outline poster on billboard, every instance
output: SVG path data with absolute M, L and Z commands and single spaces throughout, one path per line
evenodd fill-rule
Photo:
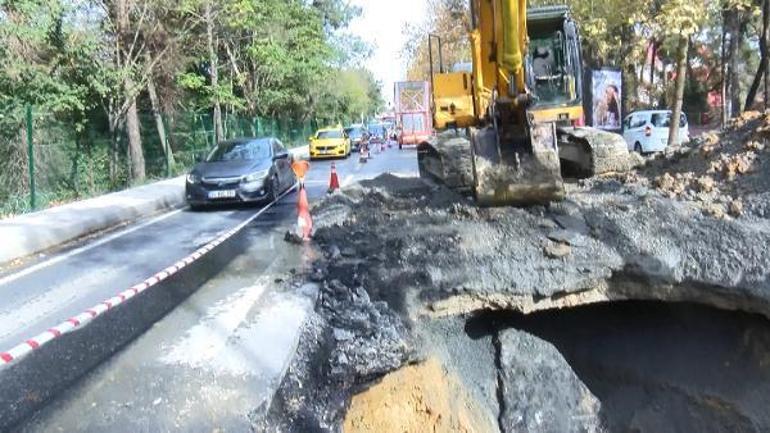
M 593 126 L 597 128 L 608 130 L 620 130 L 622 119 L 622 74 L 620 70 L 614 69 L 601 69 L 592 71 L 592 92 Z

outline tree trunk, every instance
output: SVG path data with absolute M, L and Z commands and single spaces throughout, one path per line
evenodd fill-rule
M 110 142 L 109 157 L 109 170 L 110 188 L 114 187 L 117 183 L 117 174 L 118 152 L 118 147 L 117 126 L 118 122 L 116 113 L 108 113 Z
M 656 61 L 658 49 L 658 45 L 654 39 L 652 42 L 651 64 L 650 75 L 650 88 L 652 89 L 654 85 L 655 73 Z
M 662 91 L 659 96 L 658 107 L 665 107 L 669 105 L 668 102 L 669 75 L 668 70 L 668 65 L 665 61 L 662 64 L 663 69 L 662 80 L 662 85 L 661 87 Z
M 768 35 L 770 24 L 770 0 L 763 0 L 762 5 L 762 19 L 763 23 L 762 28 L 762 32 L 759 38 L 760 62 L 757 71 L 747 94 L 744 109 L 746 111 L 751 109 L 755 100 L 762 80 L 768 67 Z
M 207 35 L 207 39 L 211 85 L 214 91 L 214 96 L 213 121 L 215 142 L 223 141 L 222 115 L 221 106 L 218 94 L 218 55 L 217 51 L 218 42 L 215 38 L 214 33 L 214 21 L 212 0 L 206 0 L 205 13 Z
M 147 80 L 147 88 L 150 99 L 152 112 L 155 120 L 157 132 L 159 137 L 161 147 L 166 159 L 167 167 L 173 167 L 175 163 L 173 152 L 168 141 L 164 123 L 160 108 L 158 96 L 156 90 L 152 73 L 149 73 Z
M 680 119 L 682 111 L 683 100 L 687 69 L 687 58 L 689 42 L 689 38 L 685 36 L 680 38 L 677 50 L 677 59 L 678 63 L 675 90 L 674 104 L 672 110 L 672 115 L 668 140 L 668 146 L 672 146 L 678 142 Z
M 744 13 L 735 8 L 731 8 L 724 11 L 725 16 L 724 21 L 728 38 L 727 63 L 727 98 L 726 102 L 727 106 L 728 117 L 732 118 L 737 116 L 741 113 L 740 83 L 738 69 L 739 58 L 738 53 L 742 41 L 746 18 Z
M 146 176 L 145 169 L 145 161 L 142 147 L 139 120 L 136 99 L 135 95 L 129 105 L 126 114 L 126 126 L 128 138 L 128 151 L 130 162 L 130 179 L 131 183 L 138 183 L 144 181 Z M 126 78 L 127 87 L 133 88 L 133 82 L 130 78 Z
M 727 28 L 724 19 L 724 13 L 723 16 L 721 46 L 721 85 L 720 83 L 721 91 L 720 95 L 721 97 L 721 128 L 723 131 L 729 119 L 729 114 L 727 106 L 727 84 L 728 80 L 727 75 L 727 52 L 726 48 L 727 38 Z
M 123 89 L 129 103 L 126 113 L 126 126 L 128 138 L 128 153 L 130 164 L 130 183 L 142 182 L 145 178 L 145 163 L 142 146 L 136 99 L 136 87 L 130 69 L 127 69 L 123 83 Z M 124 69 L 129 68 L 131 54 L 124 45 L 131 46 L 128 42 L 133 39 L 130 31 L 129 0 L 118 0 L 116 6 L 117 27 L 119 38 L 123 43 L 119 43 L 117 55 L 121 59 Z

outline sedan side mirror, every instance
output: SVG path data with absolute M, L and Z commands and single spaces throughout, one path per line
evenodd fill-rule
M 283 152 L 281 153 L 275 154 L 273 158 L 274 160 L 285 159 L 289 157 L 289 153 L 287 152 Z

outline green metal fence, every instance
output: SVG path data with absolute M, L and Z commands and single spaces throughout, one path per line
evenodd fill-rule
M 132 186 L 129 177 L 130 169 L 125 128 L 120 126 L 111 132 L 107 121 L 93 121 L 79 125 L 50 113 L 39 112 L 32 106 L 0 113 L 0 217 L 42 209 L 54 205 L 123 189 Z M 162 179 L 183 174 L 195 163 L 197 157 L 209 151 L 216 143 L 212 117 L 209 113 L 178 113 L 172 116 L 161 116 L 166 139 L 162 141 L 156 118 L 150 113 L 140 113 L 140 129 L 147 181 Z M 318 126 L 315 121 L 283 118 L 250 118 L 223 113 L 223 134 L 225 139 L 240 137 L 277 137 L 288 147 L 304 145 Z

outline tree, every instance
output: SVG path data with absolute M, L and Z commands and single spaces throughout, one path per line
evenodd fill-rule
M 760 83 L 764 77 L 766 82 L 768 67 L 768 40 L 770 37 L 770 0 L 762 0 L 761 12 L 762 16 L 762 29 L 759 38 L 760 62 L 753 80 L 746 97 L 744 110 L 750 110 L 756 98 Z M 767 94 L 765 94 L 765 105 L 767 105 Z M 767 90 L 767 82 L 765 84 Z
M 213 104 L 214 104 L 213 113 L 213 118 L 215 137 L 217 143 L 223 139 L 223 133 L 221 104 L 219 94 L 219 60 L 218 56 L 219 40 L 215 35 L 216 19 L 216 15 L 214 9 L 214 0 L 204 0 L 204 17 L 206 29 L 206 36 L 209 62 L 208 69 L 212 87 L 214 91 Z
M 656 20 L 657 30 L 665 37 L 675 42 L 677 47 L 676 55 L 677 67 L 674 97 L 674 102 L 671 109 L 672 113 L 668 141 L 668 145 L 671 146 L 678 142 L 679 131 L 685 85 L 687 74 L 687 55 L 691 36 L 697 33 L 706 15 L 704 5 L 686 0 L 671 0 L 662 7 L 661 13 Z
M 415 26 L 407 27 L 408 39 L 402 51 L 404 56 L 407 60 L 407 78 L 413 80 L 429 80 L 430 70 L 430 58 L 428 36 L 432 34 L 440 37 L 442 41 L 444 67 L 452 68 L 453 64 L 471 62 L 471 49 L 468 37 L 468 33 L 470 29 L 470 19 L 467 0 L 430 0 L 428 9 L 433 11 L 425 22 Z M 433 68 L 438 73 L 438 47 L 435 43 L 433 53 L 434 63 Z
M 96 85 L 93 78 L 92 58 L 97 55 L 97 40 L 88 32 L 71 25 L 68 16 L 73 12 L 74 6 L 61 4 L 53 0 L 19 0 L 12 2 L 0 2 L 0 108 L 0 203 L 9 196 L 28 190 L 26 146 L 24 136 L 24 115 L 27 104 L 33 106 L 37 118 L 49 120 L 60 119 L 67 121 L 75 132 L 83 129 L 87 112 L 93 105 L 91 96 Z M 60 166 L 59 154 L 51 162 L 52 170 Z
M 0 200 L 23 193 L 27 187 L 26 145 L 23 138 L 25 106 L 34 106 L 36 135 L 57 145 L 44 147 L 46 152 L 59 152 L 45 171 L 57 188 L 70 188 L 78 170 L 78 159 L 88 161 L 93 192 L 120 187 L 165 173 L 155 161 L 155 155 L 163 154 L 169 167 L 191 161 L 190 155 L 200 149 L 201 130 L 206 128 L 203 113 L 212 114 L 216 139 L 244 131 L 244 117 L 250 117 L 256 134 L 257 117 L 280 118 L 281 124 L 294 126 L 319 119 L 335 120 L 374 113 L 381 103 L 380 88 L 370 73 L 359 69 L 372 50 L 359 39 L 346 34 L 347 24 L 361 12 L 346 0 L 186 0 L 171 2 L 156 0 L 0 0 L 0 123 Z M 146 147 L 157 135 L 160 149 Z M 67 125 L 65 138 L 53 126 Z M 74 174 L 67 177 L 68 164 Z

